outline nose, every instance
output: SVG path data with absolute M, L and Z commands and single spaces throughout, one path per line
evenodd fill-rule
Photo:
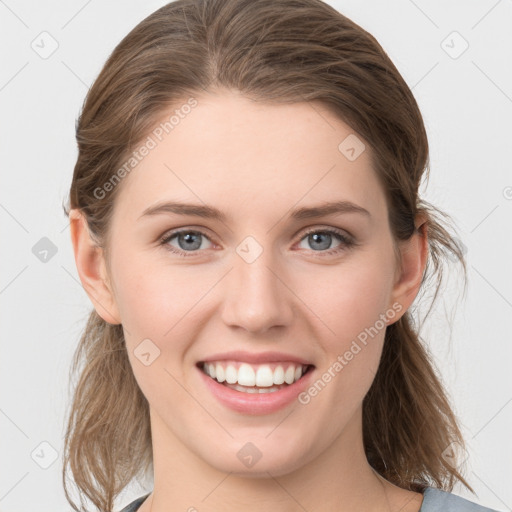
M 259 334 L 264 333 L 273 327 L 290 325 L 293 315 L 293 294 L 287 286 L 286 277 L 271 255 L 271 251 L 264 251 L 255 261 L 249 262 L 235 254 L 233 259 L 234 267 L 229 273 L 225 281 L 225 298 L 223 302 L 222 318 L 225 324 L 232 327 L 240 327 L 251 333 Z

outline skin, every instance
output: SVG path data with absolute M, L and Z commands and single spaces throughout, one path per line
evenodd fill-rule
M 347 512 L 352 510 L 418 512 L 423 495 L 400 489 L 376 474 L 366 460 L 362 439 L 362 403 L 377 370 L 385 333 L 385 327 L 306 405 L 296 402 L 272 414 L 253 416 L 230 411 L 207 391 L 194 364 L 212 354 L 241 348 L 250 352 L 282 351 L 301 356 L 316 366 L 317 378 L 348 350 L 352 341 L 396 303 L 402 308 L 387 325 L 403 315 L 417 295 L 427 256 L 427 241 L 424 231 L 399 245 L 403 263 L 400 268 L 395 258 L 384 193 L 371 166 L 369 145 L 355 161 L 349 161 L 337 147 L 353 130 L 320 104 L 302 103 L 283 105 L 256 103 L 233 91 L 222 90 L 196 97 L 199 104 L 122 181 L 112 217 L 109 262 L 91 240 L 80 212 L 71 211 L 71 232 L 77 268 L 84 287 L 99 314 L 109 323 L 122 323 L 133 373 L 150 406 L 154 461 L 154 490 L 139 511 L 163 512 L 168 510 L 231 511 L 328 511 Z M 145 208 L 164 200 L 210 204 L 228 215 L 225 221 L 168 213 L 140 218 Z M 291 209 L 344 199 L 366 208 L 371 216 L 347 213 L 297 221 L 288 218 Z M 180 257 L 159 244 L 159 238 L 176 227 L 203 231 L 202 246 L 189 257 Z M 337 228 L 357 241 L 357 246 L 347 247 L 334 236 L 324 244 L 307 238 L 305 228 Z M 264 249 L 260 256 L 249 265 L 235 250 L 246 236 L 252 236 Z M 147 367 L 134 354 L 134 349 L 147 337 L 161 350 L 160 355 Z M 249 469 L 235 455 L 249 441 L 263 453 L 260 460 Z M 186 251 L 176 237 L 166 245 Z M 321 255 L 339 247 L 338 254 Z

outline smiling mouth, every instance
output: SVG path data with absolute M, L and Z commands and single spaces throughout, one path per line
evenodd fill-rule
M 294 384 L 314 369 L 314 365 L 305 365 L 293 362 L 260 364 L 254 365 L 237 361 L 229 361 L 206 362 L 197 362 L 197 367 L 204 373 L 217 383 L 238 391 L 246 393 L 273 393 L 290 386 Z

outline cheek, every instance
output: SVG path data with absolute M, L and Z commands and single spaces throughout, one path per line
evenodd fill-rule
M 152 404 L 161 403 L 162 408 L 174 406 L 169 401 L 172 397 L 186 403 L 187 397 L 182 388 L 177 382 L 182 382 L 185 365 L 185 358 L 191 342 L 196 336 L 196 331 L 201 324 L 198 317 L 201 312 L 198 302 L 205 293 L 206 284 L 193 277 L 194 270 L 185 271 L 184 267 L 165 265 L 165 264 L 126 258 L 115 267 L 116 298 L 123 326 L 127 349 L 134 375 L 142 391 Z
M 389 302 L 392 290 L 394 269 L 391 256 L 384 251 L 369 250 L 360 253 L 337 266 L 323 269 L 315 277 L 316 286 L 311 286 L 311 279 L 302 283 L 304 301 L 318 317 L 321 322 L 328 328 L 323 339 L 330 340 L 331 348 L 340 349 L 366 329 L 372 327 L 376 322 L 391 306 Z
M 164 339 L 169 332 L 181 319 L 188 320 L 198 302 L 208 289 L 208 283 L 213 280 L 211 275 L 209 280 L 207 275 L 201 277 L 197 267 L 186 268 L 185 266 L 166 263 L 165 256 L 156 258 L 131 258 L 127 257 L 119 261 L 115 268 L 116 298 L 123 324 L 130 331 L 146 337 L 153 336 L 157 339 Z
M 304 292 L 309 294 L 305 301 L 314 304 L 311 308 L 318 316 L 323 327 L 321 339 L 325 356 L 320 374 L 320 387 L 325 383 L 332 382 L 331 393 L 327 393 L 325 397 L 333 407 L 346 407 L 350 410 L 360 402 L 371 385 L 378 368 L 388 320 L 395 318 L 395 312 L 389 303 L 394 269 L 391 254 L 384 251 L 368 251 L 332 272 L 323 279 L 325 286 L 304 288 Z

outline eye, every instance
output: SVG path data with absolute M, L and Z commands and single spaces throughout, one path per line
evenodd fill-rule
M 355 241 L 341 231 L 333 228 L 325 229 L 319 229 L 317 228 L 306 232 L 301 241 L 305 240 L 312 247 L 314 252 L 320 252 L 320 256 L 336 254 L 356 245 Z M 340 241 L 338 246 L 332 249 L 331 246 L 334 237 Z
M 209 240 L 206 234 L 200 231 L 190 230 L 183 230 L 164 235 L 160 242 L 163 245 L 169 250 L 181 256 L 187 257 L 188 256 L 192 256 L 200 249 L 205 249 L 210 248 L 203 245 L 204 239 Z M 178 247 L 175 246 L 170 243 L 175 237 Z
M 300 240 L 300 244 L 304 240 L 312 247 L 312 251 L 318 253 L 319 256 L 328 256 L 333 254 L 337 254 L 356 245 L 357 242 L 340 230 L 329 228 L 321 229 L 317 228 L 307 231 Z M 184 257 L 193 256 L 202 250 L 210 248 L 214 245 L 203 231 L 195 230 L 185 229 L 165 234 L 161 239 L 160 242 L 166 249 L 180 256 Z M 336 248 L 330 248 L 334 238 L 340 242 Z M 205 247 L 203 242 L 206 240 L 212 245 Z M 176 242 L 177 246 L 171 243 L 172 241 Z

